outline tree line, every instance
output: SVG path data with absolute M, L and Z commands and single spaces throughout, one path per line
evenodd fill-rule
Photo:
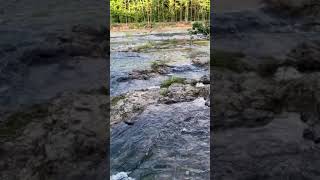
M 176 22 L 203 21 L 208 21 L 210 16 L 210 0 L 110 0 L 111 22 L 114 23 L 136 23 L 145 22 L 149 24 L 155 22 Z

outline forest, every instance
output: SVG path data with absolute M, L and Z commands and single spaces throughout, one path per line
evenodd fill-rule
M 143 22 L 148 24 L 158 22 L 179 22 L 202 21 L 208 21 L 210 14 L 210 0 L 112 0 L 110 1 L 111 23 L 139 23 Z

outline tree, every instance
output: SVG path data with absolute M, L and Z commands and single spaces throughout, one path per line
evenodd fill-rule
M 134 23 L 147 22 L 149 26 L 154 22 L 165 22 L 169 21 L 173 22 L 182 21 L 188 22 L 189 21 L 206 21 L 209 19 L 210 7 L 210 0 L 110 0 L 111 22 L 114 23 L 125 23 L 136 22 Z

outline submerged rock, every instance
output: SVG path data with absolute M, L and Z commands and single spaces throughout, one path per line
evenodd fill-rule
M 190 178 L 193 179 L 209 179 L 209 166 L 210 162 L 208 158 L 210 154 L 209 141 L 209 130 L 210 122 L 209 109 L 205 104 L 203 98 L 190 102 L 186 102 L 167 105 L 160 104 L 148 106 L 140 115 L 136 117 L 136 123 L 131 126 L 121 123 L 112 127 L 111 134 L 111 172 L 132 172 L 128 175 L 133 178 L 142 179 L 146 178 L 157 179 L 169 179 L 173 177 L 180 179 Z

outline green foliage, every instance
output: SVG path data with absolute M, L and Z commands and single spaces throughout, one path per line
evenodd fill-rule
M 160 60 L 152 62 L 151 67 L 152 70 L 156 71 L 163 67 L 166 67 L 167 66 L 166 61 Z
M 176 83 L 181 84 L 185 84 L 185 78 L 177 77 L 173 76 L 168 79 L 162 82 L 160 86 L 162 88 L 167 88 L 171 86 L 172 84 Z
M 184 22 L 193 21 L 204 21 L 209 19 L 210 13 L 210 0 L 110 0 L 111 22 L 114 23 L 124 23 L 143 22 L 147 22 L 147 26 L 152 26 L 152 22 L 169 22 L 186 21 Z
M 194 22 L 192 25 L 192 29 L 190 30 L 189 31 L 190 34 L 198 34 L 209 35 L 210 33 L 210 28 L 208 23 L 205 23 L 205 24 L 201 22 Z

